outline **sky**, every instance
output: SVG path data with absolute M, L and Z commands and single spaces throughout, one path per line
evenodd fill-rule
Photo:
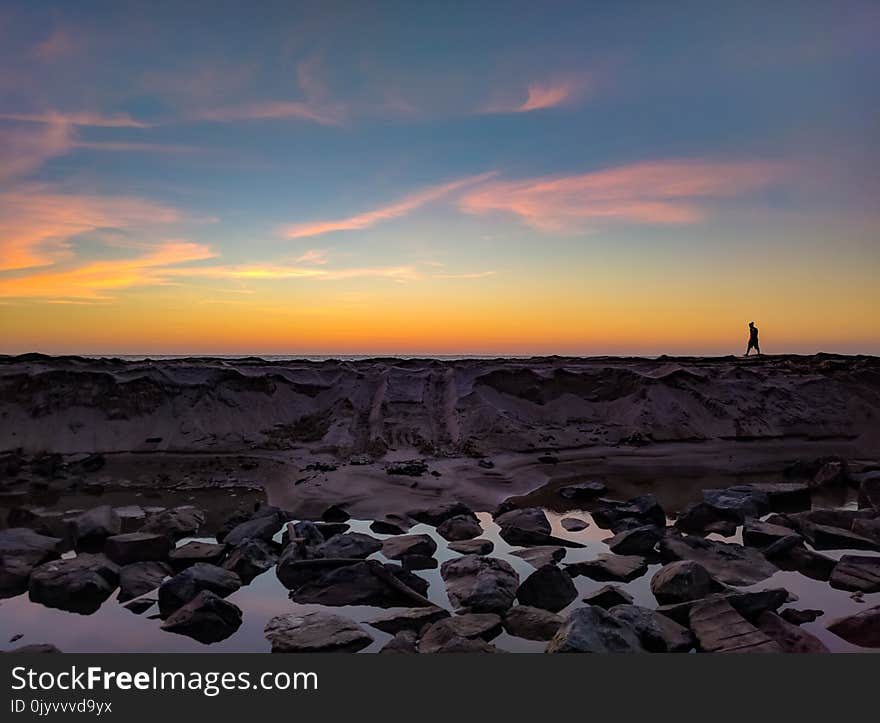
M 873 2 L 417 2 L 60 2 L 0 0 L 0 353 L 149 354 L 743 354 L 749 321 L 756 321 L 765 353 L 880 353 L 880 4 Z

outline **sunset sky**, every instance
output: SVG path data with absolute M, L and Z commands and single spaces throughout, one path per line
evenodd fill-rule
M 609 354 L 744 353 L 749 320 L 757 321 L 764 352 L 880 352 L 880 6 L 877 2 L 593 3 L 483 2 L 12 2 L 0 1 L 0 353 L 173 354 Z

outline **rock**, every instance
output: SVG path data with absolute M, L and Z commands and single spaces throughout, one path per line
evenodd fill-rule
M 863 647 L 876 648 L 880 647 L 880 604 L 853 615 L 836 620 L 827 626 L 827 629 L 850 643 Z
M 229 531 L 220 541 L 229 546 L 235 547 L 251 539 L 257 539 L 269 542 L 279 530 L 284 521 L 276 514 L 267 514 L 238 524 Z
M 222 567 L 237 574 L 243 584 L 248 584 L 259 575 L 276 565 L 279 556 L 272 544 L 258 538 L 252 538 L 246 540 L 234 549 L 226 560 L 222 563 Z
M 103 602 L 110 596 L 117 586 L 119 574 L 119 567 L 103 555 L 83 553 L 73 558 L 49 561 L 33 570 L 30 577 L 28 586 L 29 598 L 48 607 L 61 609 L 82 614 L 90 614 L 98 610 Z
M 346 522 L 350 519 L 350 515 L 342 506 L 333 504 L 329 506 L 322 514 L 322 520 L 325 522 L 337 523 L 342 522 Z
M 800 527 L 801 533 L 808 539 L 815 548 L 821 550 L 850 549 L 869 550 L 873 551 L 880 550 L 880 545 L 876 541 L 842 528 L 807 522 Z
M 434 569 L 438 567 L 438 563 L 436 559 L 432 557 L 421 555 L 405 555 L 400 559 L 400 563 L 404 570 L 421 570 Z
M 506 527 L 516 528 L 527 533 L 539 533 L 545 535 L 549 535 L 551 531 L 551 526 L 543 509 L 539 508 L 522 508 L 512 510 L 503 514 L 495 518 L 495 522 L 502 530 Z
M 419 510 L 415 510 L 408 513 L 408 516 L 415 520 L 435 527 L 440 525 L 448 519 L 458 516 L 468 516 L 477 521 L 476 516 L 470 508 L 460 502 L 450 502 Z
M 242 611 L 235 605 L 223 599 L 209 590 L 202 590 L 190 601 L 171 614 L 160 626 L 162 630 L 185 635 L 205 644 L 215 643 L 227 638 L 237 631 L 242 621 Z
M 304 613 L 288 613 L 276 616 L 269 620 L 264 631 L 273 653 L 356 652 L 373 643 L 373 637 L 352 620 L 338 615 L 322 611 Z
M 164 582 L 160 587 L 158 595 L 160 614 L 164 619 L 173 612 L 192 600 L 201 590 L 208 590 L 221 597 L 226 597 L 241 587 L 241 580 L 235 573 L 220 567 L 203 563 L 196 563 Z
M 472 539 L 484 533 L 482 527 L 478 521 L 466 516 L 457 516 L 448 519 L 442 523 L 437 528 L 437 532 L 445 539 L 451 541 L 458 541 Z
M 7 651 L 9 653 L 32 654 L 42 654 L 61 653 L 62 651 L 52 644 L 41 643 L 43 644 L 32 644 L 26 645 Z
M 593 512 L 593 518 L 598 526 L 617 532 L 634 527 L 652 524 L 658 527 L 666 527 L 666 514 L 652 494 L 635 497 L 624 504 L 606 500 L 603 507 Z
M 705 502 L 701 501 L 689 505 L 680 513 L 675 522 L 675 528 L 690 534 L 706 534 L 711 527 L 736 525 L 737 517 L 734 513 L 726 510 L 721 510 Z
M 526 561 L 534 567 L 539 568 L 545 565 L 556 563 L 563 559 L 566 553 L 565 548 L 560 546 L 536 546 L 520 550 L 511 551 L 511 554 L 520 558 Z
M 317 548 L 317 555 L 328 558 L 365 558 L 382 549 L 384 543 L 373 537 L 363 533 L 351 532 L 332 537 Z
M 693 560 L 684 560 L 666 564 L 653 576 L 650 583 L 652 592 L 660 604 L 674 604 L 706 597 L 713 592 L 718 591 L 721 587 L 703 566 Z
M 665 560 L 689 559 L 700 563 L 716 580 L 729 585 L 745 586 L 757 583 L 775 574 L 778 569 L 757 550 L 735 544 L 689 536 L 685 537 L 670 535 L 660 541 L 660 552 Z
M 778 653 L 782 651 L 779 645 L 767 635 L 746 620 L 722 597 L 695 603 L 690 610 L 690 627 L 696 637 L 699 649 L 704 652 L 745 653 Z
M 382 553 L 386 558 L 398 560 L 406 556 L 415 555 L 430 557 L 433 555 L 437 548 L 436 542 L 427 534 L 417 534 L 413 535 L 402 535 L 386 539 L 382 543 Z
M 572 610 L 546 648 L 546 653 L 636 653 L 644 651 L 636 631 L 627 623 L 613 616 L 608 612 L 593 605 Z
M 625 605 L 633 603 L 633 597 L 626 591 L 615 585 L 605 585 L 596 591 L 584 597 L 583 600 L 586 604 L 596 606 L 607 610 L 618 605 Z
M 27 528 L 42 535 L 64 539 L 69 536 L 68 521 L 64 512 L 60 510 L 54 510 L 41 507 L 13 507 L 7 511 L 6 523 L 11 528 Z
M 450 542 L 448 545 L 448 549 L 464 555 L 489 555 L 494 549 L 494 543 L 490 540 L 479 538 L 474 539 Z
M 758 591 L 743 592 L 730 590 L 720 593 L 714 593 L 706 598 L 674 604 L 664 605 L 657 608 L 657 612 L 666 616 L 683 625 L 688 625 L 691 609 L 702 602 L 718 600 L 724 600 L 733 607 L 736 612 L 750 622 L 756 621 L 758 615 L 766 610 L 774 611 L 787 602 L 791 602 L 789 592 L 782 588 L 775 588 Z
M 823 463 L 812 479 L 812 485 L 816 487 L 823 487 L 844 484 L 847 480 L 847 466 L 845 461 L 840 459 L 830 459 Z
M 773 612 L 762 612 L 758 619 L 758 629 L 764 633 L 778 644 L 782 651 L 788 653 L 827 653 L 831 651 L 816 637 L 797 626 L 792 624 Z
M 386 608 L 412 606 L 419 602 L 411 596 L 412 591 L 422 596 L 427 592 L 428 582 L 392 564 L 382 565 L 375 561 L 365 561 L 328 570 L 301 585 L 290 594 L 291 599 L 300 604 L 317 604 L 330 606 L 363 605 Z M 401 584 L 409 588 L 410 594 L 398 588 Z M 423 606 L 427 608 L 431 604 L 425 599 Z
M 172 574 L 170 567 L 163 562 L 153 561 L 142 561 L 126 565 L 119 570 L 119 583 L 120 591 L 117 598 L 118 602 L 124 602 L 138 597 L 159 587 L 165 578 Z
M 386 467 L 387 474 L 392 475 L 398 475 L 418 477 L 427 472 L 428 468 L 427 464 L 422 460 L 409 460 L 403 461 L 393 462 Z
M 833 588 L 851 591 L 860 591 L 864 593 L 871 593 L 880 592 L 880 556 L 869 556 L 843 555 L 833 570 L 830 576 L 830 583 Z
M 153 598 L 139 598 L 128 603 L 123 606 L 128 610 L 137 615 L 141 615 L 142 614 L 151 608 L 157 603 L 157 600 Z M 134 563 L 137 564 L 146 564 L 144 563 Z
M 578 518 L 567 517 L 562 519 L 560 524 L 566 531 L 573 532 L 578 532 L 588 528 L 589 527 L 589 523 Z
M 541 608 L 557 613 L 571 603 L 577 596 L 577 591 L 569 574 L 551 563 L 539 568 L 523 581 L 517 591 L 517 598 L 520 604 Z
M 603 483 L 596 481 L 589 481 L 560 487 L 557 492 L 560 497 L 570 500 L 593 499 L 603 494 L 607 491 L 607 487 Z
M 857 519 L 853 521 L 852 532 L 863 537 L 871 540 L 876 543 L 880 543 L 880 517 L 873 519 Z
M 370 625 L 386 633 L 394 634 L 404 631 L 419 632 L 428 625 L 450 616 L 449 611 L 437 606 L 415 607 L 394 611 L 371 621 Z
M 137 531 L 143 524 L 146 518 L 146 513 L 142 507 L 138 505 L 127 505 L 113 508 L 115 512 L 120 519 L 122 533 Z
M 196 533 L 206 521 L 206 515 L 203 511 L 192 506 L 181 506 L 160 512 L 148 518 L 142 529 L 143 532 L 153 532 L 165 535 L 174 540 Z
M 554 636 L 563 622 L 563 618 L 556 614 L 544 609 L 523 605 L 517 605 L 508 610 L 504 619 L 504 626 L 508 633 L 514 636 L 529 640 L 548 641 Z
M 416 633 L 410 630 L 405 630 L 399 632 L 378 651 L 380 653 L 416 654 L 419 652 L 417 648 L 417 637 Z M 380 532 L 378 529 L 373 531 Z
M 495 647 L 481 639 L 470 639 L 459 636 L 451 636 L 439 643 L 436 638 L 431 641 L 431 651 L 434 653 L 479 653 L 483 654 L 500 652 Z M 418 651 L 420 653 L 426 652 L 420 640 Z M 427 642 L 424 647 L 428 647 Z
M 795 482 L 786 483 L 759 483 L 750 485 L 755 489 L 767 495 L 771 511 L 776 512 L 783 512 L 809 509 L 811 505 L 811 490 L 807 484 Z
M 370 530 L 378 534 L 388 534 L 393 535 L 404 534 L 408 532 L 416 521 L 406 515 L 390 514 L 382 518 L 374 521 L 370 524 Z
M 792 530 L 789 528 L 757 520 L 748 520 L 743 527 L 743 541 L 745 545 L 760 548 L 765 548 L 778 541 L 792 535 Z
M 502 613 L 512 606 L 519 584 L 519 577 L 512 567 L 505 561 L 495 558 L 473 555 L 467 555 L 462 557 L 446 561 L 441 566 L 441 575 L 446 585 L 447 593 L 451 603 L 455 609 L 465 608 L 473 612 L 489 612 Z
M 190 541 L 172 550 L 169 554 L 169 561 L 172 567 L 178 571 L 198 562 L 215 565 L 219 565 L 225 554 L 226 549 L 225 545 L 196 541 Z
M 11 528 L 0 531 L 0 598 L 19 594 L 27 588 L 28 579 L 34 568 L 58 556 L 62 543 L 60 538 L 43 535 L 26 528 Z
M 78 549 L 84 549 L 88 547 L 100 546 L 107 537 L 119 534 L 121 530 L 121 520 L 112 507 L 108 505 L 104 505 L 90 509 L 74 518 L 71 525 L 72 537 Z
M 104 543 L 104 554 L 119 565 L 127 565 L 135 562 L 154 561 L 167 559 L 172 547 L 172 542 L 168 537 L 154 533 L 131 532 L 107 537 Z
M 323 522 L 319 523 L 315 523 L 315 527 L 319 530 L 325 541 L 336 535 L 345 533 L 350 530 L 350 525 L 346 523 L 332 523 Z
M 301 521 L 294 523 L 288 523 L 282 537 L 282 546 L 286 549 L 288 545 L 294 544 L 299 546 L 303 549 L 312 549 L 317 548 L 327 541 L 320 529 L 315 523 L 308 521 Z
M 489 613 L 477 614 L 471 614 L 444 618 L 432 624 L 421 633 L 418 647 L 419 653 L 428 654 L 448 651 L 449 644 L 459 638 L 470 640 L 478 639 L 487 641 L 497 636 L 501 630 L 501 618 L 497 615 Z
M 647 573 L 647 562 L 642 556 L 618 555 L 603 552 L 595 559 L 590 561 L 574 563 L 566 566 L 566 570 L 573 576 L 582 575 L 598 581 L 614 581 L 629 582 Z
M 795 570 L 812 579 L 825 581 L 829 580 L 837 561 L 805 548 L 801 537 L 797 535 L 792 535 L 776 542 L 763 550 L 764 556 L 782 570 Z
M 670 652 L 687 652 L 694 648 L 695 643 L 693 635 L 687 627 L 679 624 L 670 618 L 650 609 L 628 603 L 615 605 L 609 611 L 611 615 L 634 629 L 643 647 L 650 652 L 663 653 Z
M 799 625 L 815 621 L 819 617 L 823 615 L 823 611 L 810 609 L 801 610 L 792 608 L 786 608 L 779 613 L 780 617 L 789 622 L 795 625 Z
M 858 507 L 880 511 L 880 475 L 876 475 L 864 479 L 860 482 L 858 494 Z
M 750 485 L 741 485 L 720 489 L 703 490 L 703 501 L 717 510 L 732 514 L 740 521 L 752 518 L 757 518 L 767 514 L 771 511 L 769 498 L 768 494 Z
M 637 527 L 632 529 L 623 531 L 604 541 L 612 552 L 622 555 L 647 555 L 654 552 L 658 542 L 663 538 L 665 531 L 650 525 Z
M 282 551 L 276 566 L 276 574 L 281 583 L 289 589 L 295 589 L 309 581 L 318 578 L 321 574 L 337 567 L 351 564 L 350 559 L 325 561 L 321 558 L 307 556 L 312 554 L 309 548 L 296 544 L 291 544 Z

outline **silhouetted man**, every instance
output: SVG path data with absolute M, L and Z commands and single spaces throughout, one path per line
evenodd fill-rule
M 748 356 L 752 349 L 755 349 L 758 355 L 761 356 L 758 337 L 758 330 L 753 321 L 749 323 L 749 338 L 746 356 Z

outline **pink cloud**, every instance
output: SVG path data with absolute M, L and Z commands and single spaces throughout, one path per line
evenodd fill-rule
M 290 239 L 309 237 L 337 231 L 360 230 L 403 216 L 429 203 L 471 186 L 487 180 L 494 175 L 494 171 L 448 183 L 430 187 L 408 195 L 393 203 L 359 214 L 335 220 L 292 225 L 282 229 L 282 234 Z
M 573 97 L 575 90 L 574 86 L 568 81 L 554 84 L 546 85 L 537 84 L 530 85 L 528 89 L 528 96 L 525 102 L 514 110 L 518 112 L 526 112 L 559 106 L 565 104 Z
M 499 211 L 513 213 L 533 227 L 547 231 L 574 231 L 583 229 L 590 221 L 602 219 L 652 224 L 683 224 L 696 222 L 704 216 L 701 201 L 737 196 L 759 190 L 777 181 L 786 171 L 781 163 L 758 161 L 670 160 L 635 164 L 578 175 L 492 182 L 472 189 L 461 198 L 460 207 L 469 214 Z
M 323 125 L 337 126 L 344 122 L 345 115 L 341 107 L 316 105 L 307 102 L 293 101 L 259 101 L 227 106 L 197 112 L 193 116 L 194 120 L 217 122 L 251 121 L 266 120 L 296 119 L 307 120 Z
M 488 113 L 523 113 L 559 107 L 569 105 L 581 99 L 593 89 L 594 83 L 593 76 L 582 74 L 576 77 L 572 76 L 541 82 L 535 82 L 528 85 L 526 99 L 508 97 L 500 102 L 491 103 L 483 112 Z
M 104 115 L 90 112 L 76 112 L 70 113 L 52 110 L 38 113 L 6 113 L 0 114 L 0 120 L 6 120 L 42 124 L 92 127 L 137 128 L 150 128 L 151 124 L 136 120 L 127 114 Z

